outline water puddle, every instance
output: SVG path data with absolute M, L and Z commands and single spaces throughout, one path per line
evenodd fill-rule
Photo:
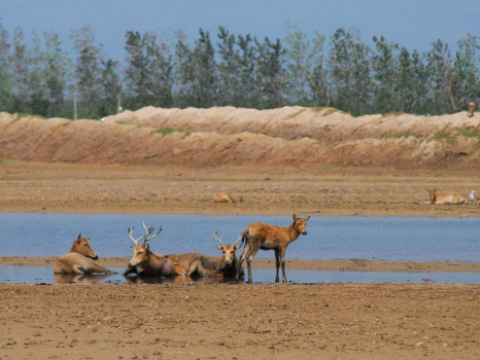
M 480 284 L 480 273 L 468 272 L 417 272 L 413 273 L 401 272 L 374 272 L 340 271 L 298 270 L 287 270 L 289 283 L 304 284 L 327 283 L 437 283 Z M 118 274 L 108 275 L 82 276 L 67 275 L 54 275 L 52 267 L 48 266 L 0 266 L 0 283 L 29 283 L 64 284 L 73 283 L 87 285 L 106 283 L 168 284 L 208 284 L 215 283 L 215 279 L 200 279 L 178 278 L 173 279 L 125 277 L 120 274 L 126 269 L 122 268 L 110 268 Z M 253 273 L 254 282 L 263 283 L 273 283 L 275 279 L 275 269 L 255 269 Z

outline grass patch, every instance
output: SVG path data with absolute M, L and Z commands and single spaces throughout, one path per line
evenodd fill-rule
M 72 124 L 71 123 L 70 121 L 65 123 L 64 123 L 63 127 L 67 127 Z
M 173 128 L 160 128 L 158 129 L 153 131 L 153 133 L 159 133 L 157 134 L 168 135 L 177 132 L 184 133 L 182 132 L 184 131 Z
M 390 117 L 395 116 L 406 115 L 406 113 L 402 112 L 388 112 L 390 113 L 386 113 L 382 114 L 382 117 Z
M 313 139 L 313 136 L 309 134 L 307 134 L 302 137 L 304 138 Z
M 334 143 L 328 147 L 332 148 L 332 149 L 337 147 L 343 144 L 343 142 L 338 142 Z
M 343 114 L 347 114 L 347 112 L 333 108 L 327 108 L 327 109 L 323 114 L 323 116 L 327 116 L 337 112 Z
M 44 116 L 32 114 L 24 113 L 17 113 L 15 114 L 18 120 L 29 117 L 39 118 L 45 120 L 46 118 Z
M 302 109 L 292 114 L 287 116 L 288 119 L 291 119 L 296 117 L 305 111 L 307 109 L 303 108 L 305 109 Z
M 416 138 L 422 137 L 419 135 L 414 133 L 406 132 L 396 132 L 398 133 L 391 134 L 385 137 L 387 138 L 391 138 L 395 139 L 402 138 L 406 138 L 412 136 Z
M 464 131 L 459 131 L 460 134 L 465 137 L 475 137 L 480 138 L 480 133 L 478 131 L 462 130 Z
M 1 155 L 0 156 L 0 164 L 3 164 L 5 161 Z
M 456 141 L 455 137 L 449 132 L 444 132 L 446 133 L 440 132 L 439 133 L 435 133 L 432 138 L 432 140 L 440 141 L 444 141 L 443 140 L 448 143 L 447 144 L 451 145 L 455 143 Z
M 325 107 L 311 107 L 310 110 L 311 111 L 315 113 L 318 113 L 326 109 Z
M 320 165 L 319 170 L 325 170 L 330 169 L 334 166 L 331 164 L 326 164 L 321 166 Z

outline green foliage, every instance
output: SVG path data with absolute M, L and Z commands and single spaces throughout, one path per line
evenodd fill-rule
M 176 132 L 183 133 L 183 132 L 184 131 L 173 128 L 160 128 L 152 132 L 164 135 L 168 135 Z M 185 135 L 187 136 L 190 134 L 188 133 Z
M 409 132 L 396 132 L 398 133 L 391 134 L 387 136 L 386 137 L 386 138 L 390 138 L 394 139 L 403 138 L 413 137 L 417 138 L 421 137 L 421 135 Z
M 330 164 L 326 164 L 321 166 L 320 165 L 319 170 L 327 170 L 332 168 L 334 166 Z
M 2 156 L 1 154 L 0 156 L 0 164 L 3 164 L 5 161 Z
M 432 140 L 441 141 L 445 141 L 447 144 L 452 145 L 456 142 L 456 140 L 454 136 L 449 132 L 438 132 L 440 133 L 436 133 L 432 136 Z
M 170 108 L 229 106 L 263 109 L 277 108 L 285 105 L 310 107 L 310 111 L 326 116 L 339 110 L 356 116 L 377 113 L 387 116 L 403 113 L 434 115 L 458 112 L 467 109 L 468 102 L 480 103 L 480 42 L 477 36 L 467 35 L 452 47 L 441 40 L 435 41 L 427 51 L 410 50 L 390 42 L 384 36 L 373 37 L 373 42 L 365 43 L 356 29 L 338 29 L 327 41 L 324 35 L 315 32 L 310 38 L 297 27 L 290 25 L 285 39 L 259 39 L 249 34 L 233 34 L 224 27 L 220 27 L 214 40 L 208 31 L 200 29 L 195 39 L 189 39 L 179 30 L 171 41 L 148 32 L 128 31 L 125 38 L 126 60 L 109 59 L 89 25 L 73 32 L 71 38 L 74 49 L 67 49 L 57 33 L 33 34 L 27 37 L 20 27 L 10 35 L 0 23 L 0 111 L 37 114 L 47 117 L 73 117 L 73 93 L 75 88 L 78 102 L 78 117 L 96 119 L 116 113 L 119 100 L 123 101 L 122 107 L 134 110 L 147 106 Z M 298 116 L 303 110 L 289 117 Z
M 475 137 L 480 138 L 480 132 L 476 131 L 467 130 L 463 130 L 458 132 L 465 137 Z
M 292 119 L 296 117 L 305 111 L 307 109 L 304 109 L 306 108 L 302 109 L 294 113 L 287 116 L 288 119 Z

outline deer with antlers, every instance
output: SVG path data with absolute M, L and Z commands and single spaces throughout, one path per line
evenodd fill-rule
M 163 229 L 161 226 L 157 232 L 152 235 L 154 231 L 154 227 L 147 228 L 143 221 L 143 226 L 145 230 L 145 235 L 135 239 L 133 235 L 134 226 L 128 226 L 128 232 L 131 239 L 135 245 L 132 246 L 133 250 L 133 256 L 128 265 L 128 269 L 124 273 L 124 277 L 134 272 L 139 276 L 162 276 L 167 277 L 180 276 L 184 276 L 186 272 L 181 263 L 177 259 L 173 259 L 151 252 L 148 242 L 159 235 Z M 140 240 L 144 240 L 142 244 L 138 244 Z
M 98 263 L 98 257 L 90 245 L 89 238 L 84 238 L 80 233 L 77 238 L 73 243 L 69 252 L 58 257 L 54 264 L 54 274 L 76 274 L 80 275 L 99 274 L 111 274 L 114 273 Z
M 236 250 L 238 250 L 241 246 L 240 242 L 243 236 L 240 236 L 233 244 L 228 245 L 223 242 L 223 238 L 218 238 L 218 232 L 214 232 L 213 237 L 222 245 L 216 245 L 216 249 L 222 251 L 223 257 L 214 257 L 201 254 L 197 254 L 190 259 L 188 266 L 187 276 L 192 276 L 197 275 L 203 277 L 215 277 L 219 280 L 234 279 L 239 271 L 239 277 L 243 277 L 244 272 L 242 267 L 237 266 Z M 178 256 L 181 258 L 182 254 Z
M 247 259 L 248 277 L 248 282 L 253 283 L 252 279 L 251 262 L 259 250 L 274 250 L 276 261 L 276 277 L 275 282 L 279 283 L 279 267 L 282 267 L 283 282 L 286 283 L 287 281 L 285 270 L 285 255 L 288 245 L 297 239 L 300 234 L 307 236 L 306 223 L 311 217 L 302 218 L 298 218 L 294 213 L 293 218 L 293 223 L 288 227 L 273 226 L 265 223 L 256 223 L 252 224 L 245 229 L 242 234 L 242 242 L 246 244 L 238 262 L 238 268 L 240 268 L 244 260 Z M 239 281 L 239 273 L 237 273 L 236 280 Z

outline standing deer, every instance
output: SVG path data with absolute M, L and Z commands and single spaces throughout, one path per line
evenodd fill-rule
M 241 234 L 239 237 L 233 244 L 228 245 L 223 242 L 223 237 L 219 238 L 216 231 L 213 236 L 222 245 L 216 245 L 216 248 L 224 253 L 222 257 L 215 257 L 199 254 L 191 258 L 187 273 L 188 276 L 197 275 L 204 277 L 217 277 L 219 280 L 232 279 L 236 278 L 237 272 L 239 272 L 239 277 L 243 277 L 244 273 L 243 268 L 237 266 L 238 262 L 236 256 L 236 250 L 240 249 L 242 245 L 238 243 L 242 240 Z
M 128 265 L 128 269 L 123 274 L 125 277 L 131 273 L 135 273 L 139 276 L 162 276 L 166 277 L 181 276 L 185 276 L 185 270 L 181 264 L 177 259 L 173 259 L 151 252 L 148 242 L 159 235 L 163 230 L 161 226 L 157 233 L 151 236 L 154 230 L 153 226 L 147 228 L 144 222 L 143 225 L 145 231 L 144 235 L 136 239 L 133 236 L 134 227 L 129 225 L 128 229 L 129 235 L 134 244 L 133 249 L 133 256 Z M 139 243 L 143 238 L 143 243 L 139 245 Z
M 107 274 L 111 274 L 112 272 L 98 263 L 98 257 L 89 244 L 89 238 L 83 238 L 80 233 L 77 238 L 73 243 L 69 253 L 63 254 L 56 259 L 54 266 L 54 274 L 78 274 L 82 275 L 103 273 Z
M 474 115 L 475 103 L 473 102 L 469 102 L 468 107 L 469 105 L 469 117 L 473 117 Z
M 448 205 L 457 205 L 464 204 L 465 202 L 465 198 L 460 195 L 455 193 L 451 193 L 444 195 L 437 195 L 436 193 L 436 189 L 432 190 L 427 190 L 429 194 L 431 204 Z
M 248 283 L 253 283 L 252 279 L 251 262 L 259 250 L 274 250 L 276 261 L 276 277 L 275 282 L 279 283 L 279 267 L 282 266 L 282 279 L 285 284 L 287 281 L 285 270 L 285 255 L 288 245 L 297 239 L 300 234 L 307 235 L 306 222 L 310 219 L 310 215 L 305 218 L 297 218 L 295 214 L 293 216 L 293 223 L 288 227 L 273 226 L 265 223 L 256 223 L 249 225 L 242 233 L 242 242 L 246 243 L 238 263 L 238 269 L 240 268 L 244 260 L 247 259 L 248 277 Z M 239 281 L 239 273 L 237 271 L 236 280 Z

